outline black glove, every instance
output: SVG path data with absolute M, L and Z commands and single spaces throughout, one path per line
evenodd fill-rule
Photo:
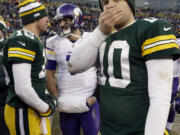
M 56 103 L 56 99 L 53 95 L 49 94 L 45 94 L 42 98 L 42 100 L 48 104 L 49 106 L 49 110 L 45 113 L 40 113 L 39 111 L 39 115 L 42 117 L 47 117 L 52 115 L 55 111 L 57 106 L 56 105 L 57 101 Z

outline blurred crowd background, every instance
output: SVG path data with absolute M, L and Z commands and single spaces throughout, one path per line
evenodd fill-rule
M 42 3 L 47 7 L 50 20 L 49 27 L 49 32 L 48 32 L 42 37 L 43 39 L 44 40 L 49 37 L 55 34 L 55 33 L 57 26 L 56 22 L 52 19 L 55 15 L 57 7 L 64 3 L 64 2 L 73 3 L 80 7 L 83 13 L 84 23 L 84 25 L 82 29 L 86 31 L 92 31 L 98 24 L 98 17 L 101 11 L 100 12 L 99 6 L 97 0 L 92 0 L 92 2 L 84 0 L 80 1 L 81 0 L 69 0 L 71 1 L 65 0 L 38 0 Z M 152 5 L 152 4 L 154 0 L 151 0 L 151 3 L 150 3 L 143 1 L 143 6 L 137 6 L 136 11 L 136 19 L 140 19 L 148 17 L 154 17 L 165 20 L 172 24 L 175 30 L 176 37 L 180 37 L 180 2 L 175 3 L 176 0 L 162 0 L 165 2 L 170 2 L 172 4 L 170 5 L 166 5 L 169 3 L 165 3 L 166 7 L 161 6 L 157 4 Z M 8 35 L 14 31 L 14 30 L 21 29 L 22 25 L 18 16 L 18 0 L 0 0 L 0 14 L 4 19 L 8 27 Z M 137 3 L 142 3 L 141 0 L 135 0 L 139 2 Z M 159 1 L 160 4 L 160 0 L 156 0 L 156 4 Z M 173 1 L 175 6 L 172 5 Z

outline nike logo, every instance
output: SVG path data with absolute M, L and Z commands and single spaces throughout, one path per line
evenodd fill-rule
M 24 46 L 25 46 L 25 43 L 19 42 L 18 40 L 18 44 L 19 43 Z
M 166 27 L 168 28 L 164 27 L 164 31 L 169 31 L 169 30 L 173 28 L 171 27 Z

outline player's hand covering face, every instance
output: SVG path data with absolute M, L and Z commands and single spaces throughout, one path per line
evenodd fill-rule
M 100 21 L 105 25 L 107 26 L 105 27 L 112 27 L 113 24 L 114 28 L 118 30 L 124 27 L 129 24 L 129 23 L 133 21 L 134 18 L 130 8 L 128 4 L 125 0 L 103 0 L 102 3 L 104 10 L 105 11 L 101 14 L 100 19 Z M 111 29 L 110 33 L 112 31 Z M 104 32 L 102 29 L 101 30 Z

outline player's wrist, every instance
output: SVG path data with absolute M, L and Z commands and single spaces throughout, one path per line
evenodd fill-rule
M 38 111 L 38 112 L 42 113 L 46 113 L 49 109 L 49 105 L 45 102 L 43 101 L 39 104 Z
M 49 106 L 48 110 L 44 113 L 39 112 L 39 115 L 43 117 L 45 117 L 50 116 L 52 112 L 50 106 L 48 105 Z
M 45 94 L 43 98 L 42 96 L 42 100 L 43 100 L 46 105 L 47 103 L 47 109 L 46 110 L 42 112 L 41 110 L 39 113 L 39 115 L 43 117 L 47 117 L 51 115 L 55 112 L 56 108 L 56 100 L 54 96 L 50 94 Z

